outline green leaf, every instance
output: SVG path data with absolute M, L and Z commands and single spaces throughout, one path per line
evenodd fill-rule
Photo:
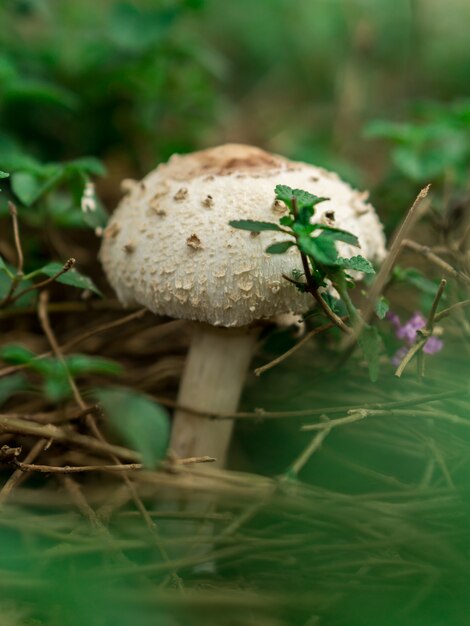
M 320 236 L 316 237 L 301 236 L 298 240 L 298 244 L 302 252 L 312 257 L 317 262 L 323 265 L 337 265 L 338 255 L 334 241 L 330 238 Z
M 1 171 L 0 172 L 0 179 L 4 179 L 9 177 L 9 174 L 5 172 Z
M 22 391 L 28 388 L 28 382 L 26 377 L 22 374 L 19 373 L 0 379 L 0 406 L 4 404 L 9 398 L 17 392 Z
M 379 319 L 384 319 L 384 318 L 386 314 L 389 310 L 389 303 L 385 297 L 381 296 L 375 303 L 375 311 Z
M 287 215 L 280 217 L 279 223 L 284 226 L 290 227 L 293 225 L 294 221 L 292 217 L 288 215 Z
M 439 284 L 439 281 L 434 281 L 425 277 L 418 269 L 410 267 L 411 268 L 402 268 L 398 266 L 394 268 L 393 277 L 397 280 L 403 282 L 407 282 L 417 288 L 424 293 L 435 297 Z M 445 294 L 443 294 L 444 298 Z
M 293 189 L 286 185 L 280 185 L 280 184 L 275 187 L 276 200 L 277 199 L 283 202 L 288 206 L 291 207 L 291 202 L 293 195 Z
M 315 205 L 327 200 L 329 198 L 319 197 L 309 192 L 299 189 L 293 189 L 286 185 L 277 185 L 275 188 L 276 199 L 282 201 L 290 208 L 292 208 L 292 198 L 296 199 L 297 207 L 300 212 L 303 208 L 308 208 L 312 209 Z
M 37 176 L 31 173 L 24 171 L 17 172 L 14 172 L 11 177 L 11 184 L 12 190 L 15 195 L 24 205 L 29 206 L 35 201 L 41 189 L 41 182 Z
M 81 274 L 74 268 L 56 278 L 57 282 L 61 283 L 82 289 L 87 289 L 99 295 L 102 295 L 100 291 L 91 279 Z M 36 271 L 36 273 L 46 274 L 44 275 L 51 277 L 58 273 L 63 267 L 62 263 L 52 262 Z
M 291 241 L 285 241 L 283 242 L 279 242 L 272 244 L 266 248 L 266 252 L 270 254 L 281 254 L 285 253 L 288 249 L 294 245 L 295 245 L 295 242 Z
M 368 366 L 369 374 L 371 381 L 374 382 L 377 380 L 379 372 L 379 360 L 382 344 L 380 336 L 376 327 L 367 325 L 361 330 L 358 338 L 358 342 Z
M 375 271 L 370 261 L 359 255 L 352 257 L 348 259 L 344 258 L 339 258 L 338 262 L 340 266 L 346 269 L 358 271 L 368 274 L 374 274 Z
M 231 227 L 239 229 L 253 232 L 270 231 L 281 231 L 280 226 L 274 223 L 260 221 L 248 220 L 233 220 L 228 223 Z
M 3 258 L 3 257 L 0 256 L 0 270 L 1 272 L 5 272 L 11 279 L 13 275 L 9 269 Z
M 131 390 L 130 389 L 97 390 L 95 394 L 102 406 L 111 424 L 122 437 L 127 445 L 138 451 L 142 456 L 143 463 L 148 467 L 153 469 L 159 461 L 163 459 L 168 446 L 170 429 L 169 417 L 165 409 L 147 397 Z
M 326 236 L 328 236 L 332 239 L 344 242 L 357 247 L 361 247 L 358 238 L 353 234 L 347 231 L 326 225 L 320 224 L 315 224 L 315 230 L 322 230 Z
M 81 157 L 83 158 L 76 159 L 67 163 L 66 168 L 68 170 L 73 170 L 82 172 L 89 175 L 100 176 L 104 176 L 106 173 L 106 169 L 103 163 L 98 159 L 94 157 Z
M 109 359 L 81 354 L 75 354 L 66 357 L 67 366 L 71 374 L 74 376 L 93 373 L 98 374 L 104 374 L 116 376 L 121 374 L 123 370 L 122 366 L 118 363 Z
M 7 363 L 18 365 L 22 365 L 29 364 L 32 359 L 36 356 L 33 352 L 24 346 L 20 344 L 15 344 L 13 343 L 4 345 L 0 350 L 0 357 Z

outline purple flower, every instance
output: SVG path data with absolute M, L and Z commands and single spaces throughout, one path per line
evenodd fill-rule
M 392 359 L 392 364 L 397 367 L 408 351 L 408 347 L 414 344 L 417 338 L 417 334 L 420 329 L 424 328 L 426 324 L 426 320 L 420 312 L 415 312 L 411 318 L 402 325 L 399 317 L 396 313 L 389 311 L 386 317 L 394 327 L 396 337 L 401 340 L 404 344 L 395 354 Z M 438 352 L 442 349 L 444 344 L 442 340 L 432 335 L 426 342 L 422 350 L 428 354 L 434 354 Z
M 397 338 L 403 340 L 406 344 L 411 345 L 416 341 L 417 331 L 424 327 L 426 325 L 426 321 L 424 317 L 417 311 L 405 324 L 397 328 L 396 333 Z
M 442 349 L 444 344 L 442 340 L 437 337 L 433 336 L 431 336 L 427 341 L 423 348 L 423 351 L 428 354 L 434 354 L 438 352 Z

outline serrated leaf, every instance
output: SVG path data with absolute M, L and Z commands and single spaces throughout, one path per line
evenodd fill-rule
M 379 319 L 384 319 L 385 316 L 389 310 L 389 303 L 385 297 L 382 296 L 376 301 L 375 306 L 375 311 Z
M 273 223 L 260 221 L 248 220 L 233 220 L 228 223 L 231 227 L 239 229 L 253 232 L 270 231 L 281 231 L 280 225 Z
M 338 255 L 334 241 L 330 238 L 322 237 L 321 235 L 317 237 L 311 237 L 303 236 L 299 237 L 298 242 L 300 248 L 303 252 L 311 257 L 320 264 L 329 266 L 337 264 Z
M 294 245 L 295 245 L 295 242 L 291 241 L 285 241 L 283 242 L 279 242 L 272 244 L 266 248 L 266 252 L 270 254 L 281 254 L 285 253 L 288 249 Z
M 146 396 L 128 389 L 114 389 L 110 390 L 98 390 L 95 394 L 98 400 L 102 405 L 110 423 L 122 437 L 127 444 L 141 454 L 143 462 L 147 467 L 153 469 L 159 461 L 164 458 L 169 442 L 170 427 L 169 417 L 166 410 Z
M 370 261 L 359 255 L 348 258 L 339 258 L 338 263 L 342 267 L 346 269 L 353 270 L 361 272 L 368 274 L 375 274 L 375 271 Z
M 74 267 L 72 269 L 61 275 L 57 278 L 57 282 L 75 287 L 81 289 L 87 289 L 99 295 L 102 295 L 100 291 L 89 277 L 87 277 L 78 272 Z M 44 275 L 51 277 L 58 273 L 62 269 L 63 265 L 56 262 L 52 262 L 36 271 Z
M 316 204 L 328 200 L 328 198 L 320 197 L 301 189 L 293 189 L 286 185 L 276 185 L 275 190 L 276 198 L 286 204 L 290 208 L 292 208 L 292 198 L 294 197 L 296 200 L 297 207 L 299 211 L 304 208 L 308 208 L 312 209 Z
M 361 348 L 364 357 L 368 365 L 369 375 L 372 382 L 377 380 L 379 372 L 379 360 L 382 343 L 380 336 L 376 327 L 367 325 L 361 330 L 358 338 L 358 342 Z
M 321 230 L 327 236 L 335 240 L 341 241 L 357 247 L 361 247 L 358 238 L 353 234 L 347 231 L 326 225 L 320 224 L 316 224 L 315 229 Z

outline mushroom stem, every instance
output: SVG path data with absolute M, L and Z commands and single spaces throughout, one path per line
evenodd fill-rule
M 203 412 L 223 414 L 236 411 L 248 368 L 253 354 L 258 334 L 252 329 L 219 329 L 200 323 L 194 325 L 194 331 L 179 390 L 178 403 Z M 210 419 L 192 414 L 178 409 L 174 415 L 170 447 L 178 457 L 190 457 L 204 454 L 216 458 L 215 466 L 224 467 L 233 427 L 233 420 Z

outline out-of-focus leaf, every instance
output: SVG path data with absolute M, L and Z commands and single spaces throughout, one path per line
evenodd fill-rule
M 375 306 L 375 311 L 377 315 L 380 319 L 384 319 L 385 316 L 389 310 L 389 303 L 385 297 L 382 296 L 376 301 Z
M 41 188 L 41 182 L 36 175 L 25 171 L 19 171 L 13 173 L 11 177 L 11 185 L 13 192 L 20 201 L 27 206 L 31 205 L 36 199 Z
M 100 374 L 104 374 L 116 376 L 121 374 L 123 370 L 122 366 L 118 363 L 109 359 L 81 354 L 75 354 L 66 357 L 67 366 L 70 372 L 73 376 L 93 373 Z
M 74 111 L 78 105 L 78 100 L 75 94 L 56 85 L 37 80 L 23 79 L 10 82 L 5 90 L 3 95 L 6 100 L 25 101 L 45 104 L 63 107 Z
M 66 168 L 68 170 L 77 170 L 85 173 L 90 175 L 99 176 L 104 176 L 106 173 L 106 169 L 102 162 L 98 159 L 94 157 L 81 157 L 83 158 L 76 159 L 67 163 Z
M 26 378 L 23 374 L 17 373 L 4 378 L 0 379 L 0 406 L 4 404 L 9 398 L 17 392 L 22 391 L 28 387 L 28 382 Z
M 91 279 L 81 274 L 73 267 L 71 270 L 59 276 L 56 280 L 61 283 L 82 289 L 87 289 L 99 295 L 102 294 Z M 37 272 L 51 277 L 58 273 L 62 269 L 63 265 L 56 262 L 52 262 L 36 271 Z
M 102 405 L 111 424 L 123 438 L 128 445 L 139 452 L 142 456 L 143 463 L 150 468 L 154 468 L 159 461 L 164 457 L 168 445 L 170 428 L 169 423 L 169 417 L 165 409 L 147 397 L 129 389 L 96 390 L 95 394 L 98 400 Z
M 8 344 L 0 347 L 0 356 L 5 362 L 16 365 L 21 364 L 29 364 L 31 360 L 35 357 L 34 353 L 26 347 L 20 344 Z
M 270 254 L 281 254 L 285 253 L 288 249 L 294 245 L 295 245 L 295 242 L 291 241 L 286 241 L 284 242 L 280 242 L 272 244 L 266 248 L 266 252 Z
M 371 381 L 374 382 L 377 380 L 379 372 L 379 359 L 382 345 L 382 341 L 376 327 L 367 325 L 361 331 L 358 338 L 358 341 L 368 366 L 369 374 Z

